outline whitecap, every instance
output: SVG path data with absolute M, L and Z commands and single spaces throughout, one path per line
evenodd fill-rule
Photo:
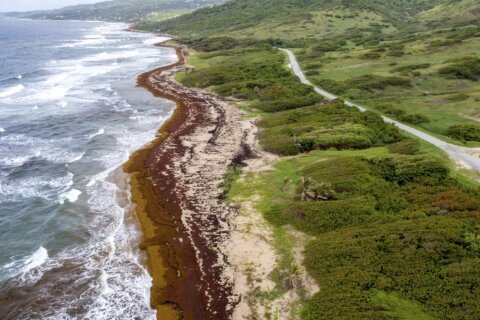
M 45 263 L 49 257 L 48 252 L 44 247 L 40 247 L 39 249 L 29 256 L 14 261 L 4 265 L 2 268 L 4 270 L 9 274 L 9 278 L 20 274 L 25 274 L 34 269 L 39 267 Z
M 62 108 L 66 108 L 68 106 L 68 102 L 64 101 L 62 101 L 57 104 L 57 105 Z
M 22 75 L 18 75 L 17 77 L 16 75 L 16 79 L 20 80 L 24 77 Z
M 83 61 L 88 62 L 98 62 L 114 60 L 131 58 L 134 57 L 139 56 L 141 53 L 137 50 L 131 50 L 129 51 L 120 51 L 112 53 L 103 52 L 99 54 L 95 55 L 89 56 L 83 59 Z
M 167 37 L 157 37 L 149 39 L 148 39 L 142 42 L 146 45 L 154 45 L 165 41 L 171 39 Z
M 47 249 L 43 248 L 45 247 L 41 247 L 29 257 L 26 259 L 20 273 L 26 273 L 31 270 L 40 266 L 45 263 L 45 261 L 49 258 Z
M 24 90 L 26 88 L 22 85 L 20 84 L 14 87 L 11 87 L 5 90 L 1 91 L 0 92 L 0 98 L 4 98 L 18 93 Z
M 0 128 L 0 133 L 4 133 L 5 131 L 5 129 L 1 127 Z
M 102 135 L 105 133 L 105 128 L 102 128 L 97 131 L 97 132 L 90 135 L 85 136 L 89 139 L 91 139 L 97 136 Z
M 67 200 L 71 203 L 73 203 L 77 201 L 82 192 L 76 189 L 71 189 L 71 190 L 60 195 L 60 199 L 59 202 L 60 204 L 64 204 Z

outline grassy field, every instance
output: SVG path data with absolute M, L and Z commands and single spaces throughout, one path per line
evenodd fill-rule
M 401 110 L 407 114 L 418 114 L 424 116 L 421 123 L 411 123 L 444 139 L 454 138 L 449 133 L 449 128 L 460 125 L 474 126 L 480 130 L 480 84 L 474 79 L 465 79 L 461 77 L 448 77 L 438 72 L 451 64 L 456 60 L 471 56 L 476 57 L 480 47 L 479 29 L 464 28 L 470 37 L 462 41 L 437 48 L 437 44 L 456 34 L 461 34 L 458 30 L 445 32 L 430 36 L 427 42 L 423 39 L 427 35 L 421 34 L 398 45 L 398 40 L 386 42 L 366 48 L 362 45 L 347 47 L 342 47 L 330 52 L 322 52 L 316 56 L 314 48 L 295 50 L 304 68 L 308 69 L 309 78 L 316 84 L 376 111 L 409 123 L 397 115 L 386 113 L 383 107 L 387 105 Z M 375 83 L 368 82 L 373 77 L 380 79 L 395 77 L 410 81 L 408 86 L 394 85 L 376 88 Z M 457 138 L 454 142 L 471 146 L 479 146 L 480 138 L 470 141 Z M 394 46 L 401 47 L 401 51 L 390 53 Z
M 367 28 L 373 25 L 382 25 L 383 32 L 387 34 L 393 33 L 396 29 L 393 25 L 385 21 L 383 17 L 377 13 L 355 9 L 333 8 L 319 11 L 313 11 L 306 13 L 296 15 L 286 18 L 273 19 L 269 21 L 247 28 L 227 33 L 228 36 L 243 38 L 248 38 L 263 39 L 276 38 L 290 41 L 305 38 L 313 40 L 320 39 L 327 37 L 342 36 L 344 33 L 353 28 L 358 29 Z

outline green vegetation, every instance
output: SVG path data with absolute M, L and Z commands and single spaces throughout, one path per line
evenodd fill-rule
M 408 114 L 403 110 L 395 107 L 389 104 L 385 104 L 387 105 L 381 105 L 376 108 L 380 110 L 384 113 L 397 119 L 402 122 L 413 124 L 419 124 L 429 122 L 429 119 L 425 116 L 421 114 Z
M 300 84 L 285 67 L 285 57 L 270 46 L 268 40 L 231 40 L 214 37 L 189 41 L 192 47 L 209 51 L 188 57 L 188 63 L 194 67 L 191 71 L 179 74 L 177 79 L 186 85 L 207 88 L 221 95 L 238 98 L 248 111 L 260 116 L 260 142 L 265 149 L 280 154 L 294 156 L 278 162 L 271 171 L 238 177 L 238 169 L 229 170 L 223 185 L 227 198 L 238 201 L 257 195 L 257 208 L 274 227 L 276 246 L 281 248 L 281 265 L 271 276 L 277 286 L 272 292 L 257 292 L 258 296 L 268 303 L 282 292 L 282 283 L 294 269 L 289 258 L 292 239 L 285 240 L 284 226 L 291 225 L 315 238 L 305 250 L 306 266 L 322 288 L 313 298 L 304 301 L 298 313 L 302 319 L 473 319 L 480 311 L 478 274 L 480 226 L 480 200 L 478 187 L 452 172 L 445 156 L 429 145 L 402 135 L 397 128 L 385 123 L 377 114 L 344 107 L 341 101 L 326 102 L 321 100 L 296 103 L 311 94 L 311 89 Z M 409 114 L 393 105 L 383 104 L 377 108 L 394 117 L 414 123 L 428 121 L 422 114 Z M 392 76 L 365 78 L 374 83 L 381 83 Z M 417 66 L 401 70 L 417 70 L 426 66 Z M 400 81 L 401 87 L 408 87 L 408 83 Z M 312 70 L 322 67 L 311 63 Z
M 459 59 L 448 65 L 440 69 L 439 72 L 440 74 L 450 78 L 459 79 L 466 79 L 474 81 L 480 80 L 480 58 L 474 57 L 467 57 L 462 59 Z
M 395 155 L 380 147 L 358 151 L 320 151 L 278 162 L 273 170 L 256 176 L 249 175 L 233 184 L 229 196 L 234 198 L 243 193 L 258 193 L 261 197 L 257 207 L 276 228 L 288 224 L 315 237 L 305 251 L 307 268 L 320 284 L 322 290 L 302 306 L 301 319 L 474 319 L 480 310 L 477 273 L 480 254 L 478 242 L 480 205 L 478 190 L 464 188 L 451 177 L 445 163 L 419 151 L 412 155 Z M 411 144 L 407 149 L 411 152 L 412 140 L 403 140 L 402 145 Z
M 264 41 L 273 45 L 293 48 L 309 80 L 320 87 L 379 112 L 383 112 L 379 106 L 391 104 L 405 113 L 403 117 L 398 119 L 450 142 L 472 146 L 480 146 L 480 140 L 455 140 L 455 135 L 449 135 L 449 128 L 453 126 L 480 126 L 480 111 L 477 107 L 480 96 L 479 72 L 480 28 L 478 22 L 480 18 L 480 2 L 473 0 L 434 0 L 385 1 L 359 0 L 352 1 L 320 0 L 296 1 L 292 0 L 266 1 L 237 0 L 211 8 L 207 8 L 170 20 L 159 23 L 157 29 L 196 39 L 208 37 L 230 39 L 234 41 Z
M 348 109 L 339 101 L 324 105 L 319 105 L 288 111 L 264 115 L 263 119 L 258 125 L 264 129 L 260 136 L 260 141 L 263 148 L 269 151 L 286 155 L 292 155 L 317 149 L 328 149 L 335 148 L 339 150 L 346 149 L 362 149 L 399 141 L 401 137 L 397 129 L 392 125 L 385 123 L 377 114 L 370 112 L 363 113 L 356 109 Z
M 210 87 L 221 96 L 232 96 L 239 99 L 251 100 L 253 107 L 266 112 L 272 112 L 306 106 L 322 101 L 322 97 L 315 93 L 312 87 L 300 84 L 297 78 L 284 68 L 284 55 L 278 52 L 270 46 L 261 43 L 246 47 L 242 41 L 235 44 L 228 44 L 225 50 L 198 55 L 197 59 L 201 61 L 208 61 L 208 67 L 195 70 L 183 75 L 178 79 L 185 85 L 205 88 Z M 191 44 L 195 48 L 207 48 L 209 52 L 219 48 L 225 49 L 223 39 L 212 38 L 210 43 L 203 41 Z
M 406 1 L 368 0 L 310 0 L 306 1 L 284 0 L 267 1 L 235 0 L 222 5 L 204 9 L 156 24 L 155 29 L 177 34 L 192 39 L 215 37 L 240 41 L 265 41 L 274 46 L 294 48 L 306 74 L 313 83 L 342 97 L 366 106 L 376 111 L 382 112 L 378 106 L 391 104 L 405 112 L 404 118 L 397 119 L 414 125 L 418 128 L 450 142 L 472 146 L 480 146 L 480 140 L 456 140 L 448 131 L 450 127 L 466 125 L 480 127 L 480 111 L 476 106 L 480 98 L 480 71 L 478 53 L 480 49 L 480 2 L 473 0 L 410 0 Z
M 478 126 L 464 125 L 456 125 L 458 126 L 453 126 L 448 129 L 448 133 L 452 138 L 463 141 L 480 141 L 480 129 Z
M 15 13 L 16 16 L 24 18 L 35 19 L 64 20 L 88 20 L 111 21 L 134 22 L 139 23 L 138 28 L 146 30 L 153 30 L 156 24 L 164 20 L 176 17 L 180 15 L 194 10 L 203 7 L 224 2 L 223 0 L 123 0 L 116 0 L 112 1 L 106 1 L 93 4 L 77 5 L 54 10 Z
M 232 186 L 232 185 L 236 179 L 240 176 L 241 170 L 238 166 L 233 166 L 228 169 L 228 170 L 224 178 L 224 181 L 218 186 L 224 190 L 224 196 L 225 196 L 229 193 Z

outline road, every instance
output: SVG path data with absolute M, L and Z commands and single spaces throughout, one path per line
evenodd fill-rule
M 467 148 L 454 145 L 446 142 L 421 131 L 389 118 L 382 116 L 386 122 L 393 124 L 401 129 L 418 137 L 430 143 L 444 151 L 459 165 L 463 167 L 475 170 L 480 172 L 480 148 Z M 336 99 L 339 97 L 313 85 L 305 76 L 294 54 L 291 50 L 279 48 L 280 50 L 285 52 L 288 56 L 292 70 L 302 83 L 312 86 L 316 92 L 323 96 L 327 99 L 332 100 Z M 355 107 L 362 111 L 366 111 L 367 109 L 354 103 L 345 100 L 345 105 L 351 107 Z

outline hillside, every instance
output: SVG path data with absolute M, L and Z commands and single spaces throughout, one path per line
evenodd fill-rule
M 115 0 L 113 1 L 107 1 L 94 4 L 71 6 L 60 9 L 47 11 L 40 11 L 21 13 L 15 14 L 23 18 L 63 20 L 91 20 L 114 21 L 123 21 L 127 22 L 140 20 L 146 16 L 150 20 L 160 20 L 173 17 L 183 13 L 189 12 L 199 8 L 223 2 L 222 0 Z
M 162 23 L 157 26 L 159 30 L 168 30 L 180 34 L 184 33 L 195 34 L 212 34 L 238 30 L 271 22 L 279 22 L 286 24 L 296 21 L 309 21 L 308 17 L 334 8 L 347 11 L 362 12 L 366 11 L 379 16 L 388 23 L 404 27 L 410 26 L 414 23 L 423 25 L 419 18 L 424 18 L 433 10 L 445 13 L 444 6 L 458 5 L 458 1 L 450 0 L 406 0 L 398 1 L 380 0 L 376 1 L 366 0 L 304 0 L 300 1 L 292 0 L 265 0 L 261 1 L 243 0 L 235 0 L 213 8 L 206 8 L 184 16 Z M 355 20 L 355 16 L 348 18 Z M 439 20 L 446 21 L 438 16 Z M 434 16 L 432 20 L 438 17 Z
M 378 112 L 410 124 L 450 142 L 472 146 L 480 146 L 480 112 L 478 106 L 480 87 L 478 80 L 478 53 L 480 46 L 480 2 L 473 0 L 398 0 L 394 1 L 378 0 L 309 0 L 301 1 L 285 0 L 271 1 L 236 0 L 222 5 L 203 9 L 173 19 L 150 25 L 148 29 L 168 32 L 190 39 L 206 37 L 221 38 L 224 44 L 235 41 L 266 41 L 277 46 L 289 47 L 294 49 L 310 80 L 317 85 L 342 97 L 352 100 Z M 458 69 L 470 69 L 468 76 Z

